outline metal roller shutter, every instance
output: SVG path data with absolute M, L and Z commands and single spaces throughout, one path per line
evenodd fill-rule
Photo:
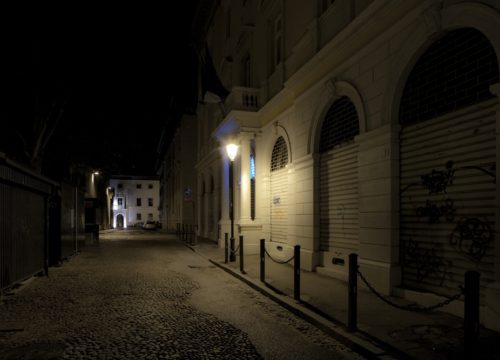
M 400 241 L 403 287 L 449 296 L 456 294 L 459 286 L 463 284 L 464 274 L 467 270 L 480 271 L 482 286 L 493 280 L 495 212 L 495 115 L 496 100 L 490 100 L 477 105 L 431 120 L 403 127 L 401 134 L 401 154 L 400 166 L 401 178 Z
M 271 241 L 286 242 L 288 223 L 288 211 L 287 207 L 288 203 L 288 183 L 287 168 L 273 171 L 271 174 L 271 218 Z
M 353 252 L 357 252 L 359 243 L 358 234 L 358 179 L 357 158 L 358 148 L 357 144 L 350 144 L 338 147 L 321 154 L 320 161 L 320 250 L 325 251 L 340 251 L 346 254 Z

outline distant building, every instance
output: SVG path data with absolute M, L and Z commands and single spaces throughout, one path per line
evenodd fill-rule
M 192 226 L 196 224 L 197 192 L 197 183 L 195 166 L 197 151 L 197 141 L 194 141 L 197 131 L 197 121 L 196 116 L 185 114 L 180 120 L 176 130 L 168 144 L 159 171 L 161 183 L 160 218 L 163 228 L 172 231 L 176 230 L 178 225 Z
M 113 192 L 111 216 L 113 228 L 124 228 L 141 224 L 147 221 L 152 221 L 159 222 L 159 180 L 155 177 L 127 176 L 111 176 L 109 182 L 110 192 Z

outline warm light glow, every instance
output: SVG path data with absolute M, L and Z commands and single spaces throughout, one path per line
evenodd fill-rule
M 98 171 L 94 171 L 93 174 L 95 175 L 99 175 L 99 172 Z
M 234 144 L 229 144 L 225 146 L 227 147 L 226 148 L 227 154 L 230 160 L 233 161 L 236 157 L 238 149 L 238 145 Z

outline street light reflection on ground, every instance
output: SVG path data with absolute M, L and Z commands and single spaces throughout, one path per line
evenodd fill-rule
M 234 193 L 233 170 L 233 163 L 236 157 L 238 150 L 238 145 L 231 143 L 226 146 L 226 150 L 230 161 L 229 166 L 229 209 L 231 226 L 230 239 L 230 252 L 229 261 L 233 262 L 236 260 L 235 251 L 234 226 L 234 206 L 233 208 L 234 200 Z

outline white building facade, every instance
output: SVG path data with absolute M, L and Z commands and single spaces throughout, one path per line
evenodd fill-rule
M 112 224 L 113 228 L 124 228 L 140 225 L 147 221 L 159 222 L 159 182 L 158 178 L 152 177 L 130 176 L 116 176 L 110 178 L 109 183 L 110 193 L 113 193 L 112 202 Z
M 218 241 L 223 246 L 224 234 L 230 232 L 228 160 L 224 146 L 232 141 L 240 146 L 234 165 L 234 209 L 235 237 L 245 236 L 245 251 L 257 254 L 259 239 L 266 239 L 266 248 L 276 256 L 286 259 L 293 253 L 293 245 L 300 244 L 303 268 L 346 280 L 349 253 L 358 253 L 360 269 L 381 293 L 399 295 L 423 303 L 428 299 L 433 303 L 456 294 L 467 269 L 481 272 L 481 314 L 483 323 L 498 330 L 500 326 L 500 249 L 498 242 L 498 190 L 496 186 L 499 116 L 500 3 L 494 1 L 439 1 L 339 0 L 331 1 L 267 0 L 223 1 L 216 8 L 207 36 L 208 48 L 219 76 L 230 93 L 224 102 L 200 103 L 198 110 L 198 235 Z M 450 309 L 459 315 L 462 309 Z

